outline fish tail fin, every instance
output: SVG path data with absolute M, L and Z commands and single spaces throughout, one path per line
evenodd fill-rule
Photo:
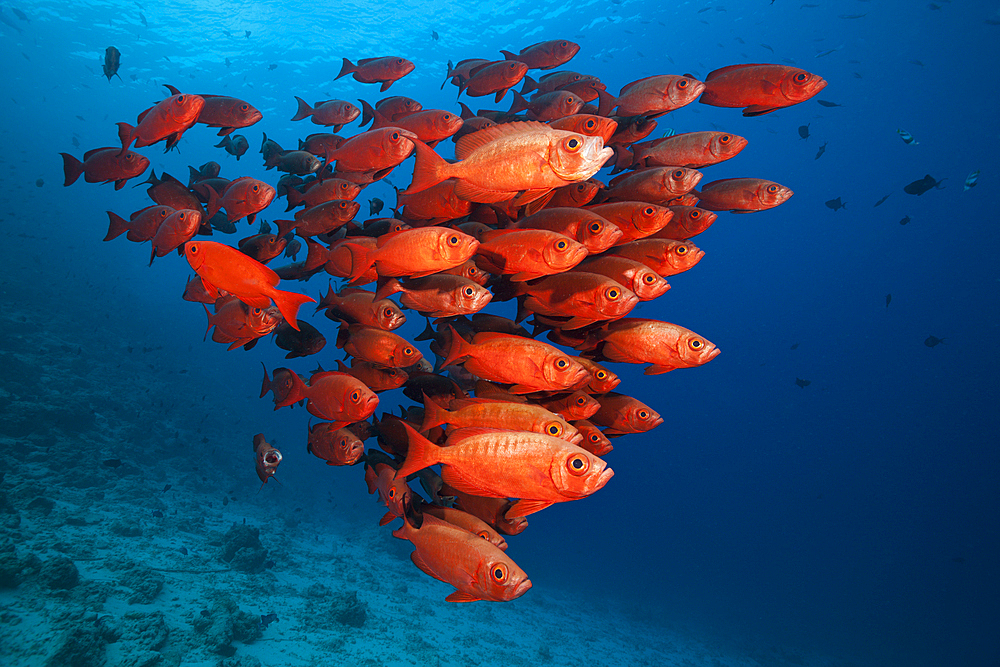
M 219 144 L 214 145 L 214 147 L 227 149 L 232 146 L 232 141 L 229 135 L 225 135 Z
M 611 146 L 614 153 L 614 166 L 611 173 L 612 175 L 628 169 L 638 162 L 633 154 L 627 147 L 618 144 Z
M 286 193 L 287 205 L 286 212 L 300 205 L 304 202 L 304 195 L 294 187 L 289 187 Z
M 346 75 L 357 71 L 357 67 L 347 58 L 343 58 L 343 62 L 342 67 L 339 74 L 335 78 L 335 80 L 340 78 Z
M 415 337 L 414 341 L 432 340 L 436 340 L 437 332 L 432 328 L 430 318 L 427 318 L 425 327 L 423 331 L 419 335 Z
M 522 90 L 519 92 L 522 96 L 527 94 L 538 89 L 538 84 L 534 79 L 527 75 L 523 77 L 523 82 Z
M 414 140 L 415 150 L 415 161 L 413 177 L 410 185 L 402 194 L 411 194 L 425 190 L 446 180 L 449 176 L 444 173 L 449 164 L 433 150 L 424 143 L 418 140 Z
M 604 116 L 608 116 L 613 109 L 618 106 L 618 98 L 603 90 L 598 90 L 599 104 L 598 115 Z
M 371 267 L 374 263 L 375 259 L 375 250 L 360 245 L 355 243 L 345 242 L 339 247 L 347 249 L 350 257 L 350 273 L 346 276 L 349 282 L 353 283 L 362 277 Z
M 304 303 L 315 302 L 313 298 L 303 294 L 293 292 L 281 291 L 276 289 L 270 295 L 287 323 L 295 330 L 299 330 L 297 319 L 297 311 Z
M 214 325 L 213 316 L 211 312 L 207 307 L 206 303 L 202 303 L 204 309 L 207 317 L 207 326 L 206 331 L 203 338 L 203 342 L 207 341 L 207 337 L 208 333 Z M 265 371 L 265 379 L 266 377 L 266 369 Z M 263 396 L 264 392 L 260 395 Z
M 109 227 L 107 235 L 103 240 L 108 241 L 112 240 L 120 235 L 129 229 L 129 222 L 111 211 L 107 211 L 109 218 Z
M 444 408 L 427 395 L 423 393 L 424 411 L 424 419 L 420 429 L 422 432 L 426 432 L 435 427 L 443 424 L 448 423 L 449 411 Z
M 501 50 L 500 52 L 504 55 L 505 60 L 516 60 L 518 56 L 517 55 L 505 50 Z
M 283 238 L 285 235 L 296 227 L 296 222 L 293 220 L 274 220 L 273 222 L 276 224 L 278 229 L 277 238 Z
M 522 95 L 515 90 L 510 90 L 514 98 L 508 112 L 512 114 L 518 113 L 527 109 L 528 109 L 528 103 Z
M 208 192 L 207 213 L 208 220 L 214 217 L 216 213 L 218 213 L 221 207 L 221 200 L 214 187 L 205 184 L 205 188 Z
M 121 151 L 116 155 L 120 156 L 124 154 L 132 143 L 134 139 L 135 128 L 130 124 L 123 122 L 117 122 L 119 136 L 122 146 Z
M 59 153 L 63 157 L 64 165 L 64 176 L 65 174 L 64 186 L 68 186 L 74 183 L 85 170 L 83 163 L 68 153 Z
M 310 117 L 316 111 L 306 102 L 302 98 L 295 96 L 298 106 L 296 114 L 290 121 L 298 121 Z
M 476 115 L 465 103 L 459 102 L 461 109 L 461 115 L 460 117 L 464 120 L 475 117 Z
M 396 473 L 394 479 L 401 480 L 425 468 L 440 462 L 439 452 L 441 448 L 425 438 L 404 421 L 399 421 L 406 431 L 408 443 L 408 452 L 403 465 Z
M 264 154 L 264 149 L 267 144 L 268 140 L 266 133 L 264 131 L 263 136 L 262 143 L 260 151 L 260 153 Z
M 393 294 L 403 291 L 403 287 L 399 280 L 395 278 L 390 278 L 378 287 L 378 288 L 373 299 L 375 301 L 379 301 Z
M 275 401 L 275 409 L 292 405 L 301 400 L 308 398 L 306 390 L 306 386 L 297 373 L 293 372 L 289 374 L 291 385 L 288 395 L 281 402 Z
M 450 323 L 448 327 L 451 336 L 448 345 L 447 354 L 440 365 L 439 370 L 453 364 L 463 357 L 468 356 L 474 351 L 473 346 L 466 342 L 458 333 Z
M 359 99 L 363 112 L 361 125 L 363 126 L 372 120 L 372 130 L 387 126 L 391 124 L 380 112 L 366 101 Z
M 262 399 L 271 388 L 272 384 L 265 365 L 261 362 L 264 372 L 264 373 L 260 395 Z

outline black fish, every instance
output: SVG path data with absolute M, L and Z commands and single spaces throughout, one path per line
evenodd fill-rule
M 180 547 L 179 550 L 182 555 L 188 555 L 188 551 L 186 547 Z
M 119 459 L 108 459 L 101 462 L 104 466 L 116 469 L 122 465 L 122 461 Z
M 278 68 L 277 64 L 276 64 L 273 63 L 268 66 L 268 70 L 271 71 L 272 71 Z
M 924 344 L 928 347 L 934 347 L 939 344 L 944 343 L 946 339 L 940 338 L 930 335 L 925 339 Z
M 247 30 L 245 32 L 245 36 L 248 40 L 251 34 L 251 31 Z
M 792 350 L 798 349 L 799 343 L 795 343 L 790 346 L 791 351 Z
M 293 262 L 297 260 L 297 254 L 301 249 L 301 242 L 296 239 L 289 242 L 286 247 L 284 257 L 288 257 L 292 258 Z
M 121 54 L 117 48 L 113 46 L 109 46 L 106 50 L 103 66 L 103 72 L 110 82 L 111 78 L 117 75 L 121 81 L 121 78 L 118 71 L 120 65 L 120 58 Z
M 37 187 L 43 187 L 44 183 L 44 181 L 42 178 L 38 178 L 35 183 Z
M 908 224 L 911 220 L 911 218 L 907 215 L 899 221 L 899 225 L 904 225 Z
M 810 385 L 812 381 L 799 378 L 795 378 L 795 384 L 800 387 L 804 388 Z
M 168 484 L 166 484 L 162 491 L 163 492 L 165 492 L 171 489 L 172 487 L 172 485 Z
M 140 12 L 139 18 L 140 16 L 140 20 L 144 27 L 148 27 L 148 23 L 145 16 L 141 13 Z
M 437 31 L 432 31 L 432 40 L 435 41 L 439 41 L 439 37 L 438 33 L 435 32 Z
M 159 510 L 153 510 L 152 512 L 152 516 L 157 518 L 161 518 L 163 517 L 163 513 Z
M 273 612 L 268 614 L 260 616 L 259 626 L 261 630 L 266 629 L 271 623 L 279 621 L 279 619 L 276 614 Z
M 890 303 L 891 303 L 892 297 L 891 293 L 888 293 L 885 298 L 886 308 L 888 308 Z
M 835 211 L 847 207 L 842 201 L 840 196 L 835 199 L 824 202 L 827 207 Z
M 30 20 L 24 12 L 16 8 L 11 7 L 11 10 L 15 15 L 18 18 L 26 22 L 30 22 Z
M 244 135 L 226 135 L 220 143 L 213 147 L 222 148 L 228 153 L 235 156 L 238 162 L 242 155 L 246 153 L 249 147 L 249 143 Z
M 890 195 L 888 194 L 884 196 L 874 204 L 874 207 L 878 207 L 888 199 Z
M 843 105 L 836 103 L 824 100 L 816 100 L 822 106 L 830 108 L 843 106 Z
M 825 152 L 828 142 L 824 142 L 819 148 L 816 155 L 814 159 L 818 160 Z
M 798 133 L 801 139 L 808 139 L 810 135 L 809 130 L 809 124 L 798 127 Z
M 258 234 L 270 234 L 272 230 L 270 225 L 267 221 L 261 220 L 260 223 Z
M 301 357 L 317 353 L 326 345 L 326 338 L 314 327 L 305 322 L 299 322 L 300 330 L 296 331 L 287 322 L 283 322 L 274 330 L 275 336 L 275 343 L 278 347 L 287 351 L 286 359 Z
M 370 208 L 370 215 L 375 216 L 383 209 L 384 203 L 382 200 L 376 197 L 369 200 Z
M 912 182 L 904 187 L 904 191 L 909 194 L 919 196 L 932 189 L 944 189 L 941 185 L 945 179 L 938 181 L 934 179 L 931 175 L 928 174 L 923 178 Z

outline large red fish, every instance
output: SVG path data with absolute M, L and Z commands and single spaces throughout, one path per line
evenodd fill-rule
M 590 350 L 583 353 L 594 359 L 628 363 L 651 363 L 644 371 L 645 375 L 660 374 L 679 368 L 688 368 L 704 364 L 717 356 L 720 350 L 706 339 L 685 328 L 670 323 L 649 319 L 625 318 L 606 325 L 589 333 L 585 346 Z
M 408 540 L 416 547 L 410 558 L 416 566 L 428 575 L 454 586 L 456 590 L 445 598 L 448 602 L 470 602 L 479 600 L 508 601 L 518 598 L 531 588 L 531 583 L 527 576 L 503 551 L 474 533 L 432 516 L 425 516 L 420 529 L 415 528 L 406 520 L 401 528 L 392 531 L 395 537 Z
M 356 65 L 344 57 L 341 71 L 335 78 L 336 80 L 350 73 L 355 80 L 364 83 L 381 83 L 380 92 L 384 92 L 397 80 L 412 72 L 415 65 L 402 57 L 385 57 L 360 59 Z
M 335 150 L 326 154 L 328 164 L 336 161 L 338 172 L 384 172 L 393 168 L 410 156 L 414 149 L 415 133 L 396 127 L 384 127 L 377 130 L 369 130 L 346 140 Z
M 377 108 L 373 108 L 368 102 L 360 99 L 366 115 L 370 115 L 373 119 L 371 131 L 385 127 L 398 127 L 404 130 L 411 132 L 421 141 L 432 147 L 442 140 L 450 137 L 459 131 L 464 124 L 461 117 L 447 111 L 435 109 L 418 111 L 392 120 L 382 115 Z
M 429 188 L 413 194 L 406 194 L 397 190 L 397 201 L 396 210 L 402 209 L 402 217 L 407 220 L 432 225 L 454 220 L 469 215 L 472 211 L 474 204 L 459 197 L 454 190 L 458 180 L 451 178 Z
M 575 271 L 595 273 L 611 278 L 633 292 L 639 300 L 644 301 L 655 299 L 668 291 L 670 286 L 665 279 L 645 264 L 629 258 L 609 254 L 588 258 L 575 267 Z
M 520 62 L 504 61 L 486 62 L 471 68 L 467 79 L 461 79 L 459 83 L 459 96 L 464 90 L 469 96 L 478 97 L 495 94 L 495 101 L 498 102 L 503 98 L 507 91 L 521 81 L 528 69 L 526 64 Z
M 468 315 L 478 312 L 488 304 L 493 297 L 490 291 L 469 279 L 455 275 L 439 273 L 420 278 L 402 280 L 391 279 L 378 290 L 377 297 L 385 297 L 391 294 L 401 293 L 400 302 L 404 307 L 412 309 L 427 317 L 440 318 Z
M 526 110 L 529 119 L 545 122 L 564 118 L 576 114 L 584 104 L 583 100 L 569 91 L 555 91 L 535 96 L 529 102 L 516 91 L 512 91 L 514 98 L 509 113 L 518 113 Z
M 358 462 L 364 456 L 364 445 L 354 432 L 346 428 L 335 428 L 332 422 L 318 422 L 309 428 L 307 451 L 325 461 L 330 466 L 350 466 Z
M 601 407 L 590 418 L 593 423 L 605 427 L 604 434 L 608 436 L 616 436 L 625 434 L 647 432 L 663 423 L 662 417 L 654 410 L 645 404 L 632 397 L 622 394 L 612 392 L 607 394 L 595 397 Z
M 132 151 L 122 152 L 114 148 L 97 148 L 86 152 L 82 162 L 67 153 L 60 153 L 64 162 L 64 186 L 72 185 L 82 173 L 88 183 L 105 183 L 114 182 L 116 191 L 123 188 L 128 179 L 141 175 L 149 165 L 148 158 Z
M 502 551 L 506 551 L 507 543 L 499 533 L 483 520 L 469 513 L 457 508 L 437 505 L 422 505 L 420 510 L 423 514 L 432 516 L 464 529 L 491 543 Z
M 485 232 L 476 252 L 475 261 L 479 268 L 494 275 L 509 275 L 513 281 L 529 280 L 566 271 L 582 261 L 588 254 L 588 247 L 560 233 L 542 229 L 516 229 L 512 230 L 496 230 Z
M 208 218 L 212 217 L 221 209 L 225 209 L 229 222 L 235 222 L 245 217 L 249 223 L 253 223 L 257 213 L 265 209 L 273 200 L 276 193 L 275 188 L 266 183 L 250 177 L 241 177 L 230 183 L 221 196 L 213 188 L 206 186 L 209 194 L 208 211 Z
M 344 287 L 338 294 L 330 286 L 327 293 L 317 305 L 316 311 L 326 308 L 329 319 L 338 320 L 375 327 L 390 331 L 399 327 L 406 321 L 406 317 L 395 303 L 388 299 L 376 300 L 373 292 L 360 289 Z
M 372 250 L 355 243 L 342 244 L 351 252 L 352 268 L 350 275 L 352 281 L 360 278 L 369 268 L 374 267 L 380 277 L 422 277 L 463 263 L 472 257 L 479 245 L 478 241 L 462 232 L 434 227 L 427 227 L 391 233 L 381 236 Z
M 333 132 L 338 132 L 342 126 L 355 120 L 361 114 L 361 110 L 349 102 L 341 100 L 321 100 L 311 106 L 301 98 L 295 96 L 298 106 L 297 112 L 291 120 L 296 121 L 308 118 L 315 124 L 325 126 L 333 126 Z
M 508 517 L 524 516 L 541 510 L 557 502 L 565 502 L 586 497 L 603 487 L 614 473 L 601 459 L 562 439 L 538 433 L 487 428 L 460 429 L 451 433 L 446 447 L 439 447 L 425 438 L 404 422 L 408 437 L 408 450 L 405 462 L 396 475 L 400 479 L 432 465 L 442 464 L 442 477 L 447 484 L 468 493 L 491 497 L 519 499 L 507 513 Z
M 292 385 L 289 395 L 276 407 L 283 407 L 307 398 L 306 407 L 309 413 L 319 418 L 332 422 L 331 428 L 340 428 L 368 418 L 376 410 L 379 400 L 375 393 L 352 375 L 335 371 L 321 371 L 312 375 L 308 386 L 294 372 L 290 377 Z
M 696 170 L 680 167 L 655 167 L 617 176 L 609 182 L 609 187 L 604 191 L 605 199 L 612 201 L 638 201 L 659 204 L 665 204 L 675 198 L 690 192 L 701 181 L 702 173 Z
M 643 263 L 663 277 L 668 277 L 686 271 L 698 263 L 705 253 L 689 241 L 680 241 L 664 239 L 642 239 L 618 246 L 612 249 L 613 254 Z
M 429 397 L 424 394 L 424 420 L 420 430 L 426 432 L 433 427 L 448 423 L 455 428 L 484 427 L 499 427 L 512 430 L 535 432 L 563 439 L 573 444 L 578 444 L 581 439 L 579 432 L 560 416 L 538 405 L 479 399 L 474 400 L 460 399 L 452 401 L 451 410 L 447 410 Z
M 531 312 L 536 314 L 536 322 L 566 330 L 578 329 L 600 321 L 617 319 L 626 316 L 638 302 L 637 296 L 614 280 L 599 274 L 572 271 L 542 278 L 526 283 L 518 283 L 517 293 L 523 297 L 519 302 L 519 319 Z
M 718 217 L 717 213 L 692 206 L 672 205 L 668 207 L 674 213 L 674 217 L 664 228 L 652 235 L 653 238 L 684 240 L 694 237 L 709 228 Z
M 684 133 L 631 145 L 633 156 L 633 167 L 647 167 L 674 166 L 698 169 L 728 160 L 740 153 L 747 144 L 747 139 L 734 134 L 714 131 Z
M 682 107 L 695 101 L 705 88 L 705 84 L 691 77 L 672 75 L 659 75 L 644 78 L 628 84 L 622 88 L 617 99 L 602 90 L 599 95 L 601 100 L 599 114 L 606 117 L 613 109 L 618 108 L 618 116 L 636 116 L 641 115 L 647 118 L 654 118 Z
M 286 321 L 294 328 L 298 329 L 296 314 L 302 303 L 315 302 L 313 298 L 300 294 L 275 289 L 280 279 L 273 271 L 234 248 L 216 242 L 204 241 L 195 241 L 185 244 L 184 251 L 187 261 L 201 278 L 210 295 L 217 296 L 220 289 L 232 294 L 251 307 L 266 308 L 274 301 Z
M 755 116 L 764 114 L 805 101 L 813 97 L 828 84 L 820 77 L 800 69 L 784 65 L 762 64 L 741 64 L 728 66 L 711 72 L 706 78 L 704 92 L 699 100 L 704 104 L 720 107 L 744 107 L 743 116 Z
M 213 128 L 220 128 L 217 136 L 229 135 L 236 129 L 248 127 L 260 121 L 263 117 L 260 111 L 247 102 L 240 99 L 226 96 L 201 94 L 197 96 L 204 100 L 204 104 L 196 122 L 201 123 Z M 181 95 L 180 91 L 173 86 L 165 85 L 172 95 Z
M 150 259 L 150 266 L 155 257 L 163 257 L 194 237 L 199 229 L 202 219 L 202 212 L 195 210 L 180 210 L 170 214 L 157 229 L 156 233 L 152 239 Z
M 175 94 L 141 113 L 138 117 L 136 127 L 124 122 L 117 123 L 121 142 L 121 150 L 118 155 L 124 154 L 134 141 L 137 148 L 147 146 L 166 139 L 166 147 L 168 151 L 180 140 L 182 133 L 196 123 L 205 103 L 204 98 L 196 95 L 184 94 Z
M 580 46 L 573 42 L 566 40 L 551 40 L 531 45 L 522 49 L 518 54 L 503 50 L 500 51 L 508 61 L 517 61 L 525 63 L 529 69 L 551 69 L 561 66 L 570 60 L 578 53 Z
M 109 218 L 109 229 L 104 241 L 109 241 L 127 231 L 127 239 L 134 242 L 143 242 L 152 239 L 161 225 L 175 210 L 169 206 L 150 206 L 133 213 L 127 221 L 111 211 L 107 211 Z
M 754 178 L 731 178 L 711 182 L 704 185 L 701 190 L 698 206 L 709 211 L 730 211 L 734 213 L 749 213 L 773 208 L 787 201 L 794 193 L 789 188 L 767 180 Z

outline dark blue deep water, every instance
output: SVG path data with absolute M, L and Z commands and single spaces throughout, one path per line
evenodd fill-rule
M 275 563 L 266 573 L 227 583 L 241 608 L 278 614 L 290 654 L 261 664 L 433 664 L 381 649 L 372 636 L 415 621 L 438 664 L 478 664 L 497 655 L 527 655 L 520 664 L 595 664 L 605 633 L 635 624 L 636 657 L 666 629 L 716 647 L 695 657 L 644 657 L 645 664 L 983 666 L 1000 664 L 1000 456 L 997 449 L 1000 420 L 1000 233 L 997 225 L 1000 4 L 993 2 L 816 1 L 407 3 L 147 2 L 23 2 L 2 7 L 1 257 L 0 432 L 4 445 L 0 543 L 21 580 L 0 590 L 0 660 L 8 664 L 217 664 L 226 654 L 172 644 L 193 631 L 187 616 L 168 617 L 170 637 L 146 663 L 103 635 L 79 662 L 54 652 L 70 618 L 124 619 L 130 608 L 98 559 L 130 557 L 138 567 L 184 568 L 180 545 L 205 555 L 191 571 L 220 569 L 212 537 L 191 527 L 201 514 L 221 533 L 242 518 L 257 528 Z M 409 546 L 374 526 L 383 510 L 367 496 L 360 468 L 334 469 L 305 453 L 306 411 L 271 411 L 270 399 L 258 399 L 262 363 L 307 372 L 343 357 L 331 343 L 317 357 L 288 361 L 268 338 L 248 353 L 204 340 L 205 312 L 180 298 L 190 268 L 174 253 L 147 267 L 148 245 L 103 240 L 109 209 L 123 216 L 150 203 L 143 188 L 78 183 L 64 188 L 59 154 L 117 145 L 116 121 L 128 121 L 164 96 L 164 82 L 189 92 L 237 95 L 263 111 L 263 121 L 243 130 L 251 149 L 239 162 L 216 147 L 215 131 L 198 124 L 166 155 L 160 145 L 140 149 L 155 169 L 187 179 L 187 166 L 218 160 L 224 177 L 252 176 L 274 184 L 258 153 L 262 131 L 287 148 L 321 127 L 293 121 L 295 99 L 381 99 L 376 87 L 336 77 L 342 59 L 398 54 L 417 66 L 388 92 L 457 112 L 454 86 L 439 89 L 449 59 L 482 58 L 558 37 L 582 47 L 565 68 L 598 76 L 614 94 L 629 81 L 656 74 L 706 73 L 736 63 L 793 63 L 829 81 L 817 98 L 758 118 L 696 103 L 660 118 L 657 132 L 719 129 L 745 136 L 750 145 L 733 160 L 705 169 L 705 180 L 752 175 L 785 184 L 796 194 L 777 209 L 748 215 L 725 214 L 693 242 L 707 254 L 693 270 L 670 278 L 671 291 L 632 313 L 688 326 L 722 348 L 711 364 L 652 377 L 619 363 L 620 390 L 650 404 L 666 421 L 652 432 L 620 438 L 606 458 L 616 477 L 594 496 L 535 514 L 508 552 L 531 577 L 535 588 L 513 605 L 443 603 L 450 587 L 432 582 L 408 563 Z M 368 620 L 348 658 L 319 641 L 292 606 L 313 576 L 356 593 L 368 606 Z M 435 613 L 452 629 L 491 605 L 519 610 L 551 598 L 552 626 L 588 642 L 521 650 L 532 627 L 501 621 L 497 637 L 434 630 Z M 188 604 L 196 617 L 205 580 L 169 574 L 165 593 L 135 608 L 147 613 Z M 260 431 L 285 452 L 277 480 L 258 491 L 249 442 Z M 61 556 L 76 562 L 82 583 L 54 592 L 38 581 L 38 563 Z M 343 576 L 361 564 L 380 571 L 396 605 L 390 612 L 368 595 L 375 585 Z M 311 561 L 306 545 L 357 545 L 371 558 Z M 101 60 L 109 44 L 121 50 L 121 80 L 101 76 Z M 138 519 L 144 533 L 123 546 L 109 524 Z M 362 191 L 362 221 L 371 196 L 395 203 L 391 185 L 380 181 Z M 914 197 L 902 188 L 927 173 L 945 186 Z M 240 591 L 262 591 L 261 578 L 271 578 L 267 607 L 248 606 Z M 283 287 L 317 296 L 329 281 L 322 275 Z M 335 327 L 307 304 L 299 314 L 332 339 Z M 511 96 L 471 100 L 472 109 L 508 109 Z M 379 413 L 412 402 L 395 392 L 383 395 Z M 414 312 L 399 333 L 412 340 L 425 324 Z M 410 159 L 389 177 L 402 188 L 413 172 Z M 256 231 L 242 222 L 236 235 L 212 237 L 230 245 Z M 277 200 L 261 217 L 280 220 L 285 200 Z M 513 318 L 510 301 L 488 309 Z M 54 501 L 52 513 L 40 512 L 37 497 Z M 966 176 L 981 171 L 976 187 L 963 190 Z M 824 203 L 839 196 L 847 207 L 834 211 Z M 113 457 L 125 463 L 115 471 L 100 462 Z M 248 640 L 235 657 L 254 653 Z

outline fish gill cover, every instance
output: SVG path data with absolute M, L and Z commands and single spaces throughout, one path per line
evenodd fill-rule
M 185 392 L 231 396 L 213 417 L 228 434 L 223 450 L 240 462 L 255 503 L 268 504 L 292 485 L 336 483 L 338 503 L 371 493 L 385 505 L 383 541 L 409 540 L 413 565 L 449 586 L 408 592 L 410 600 L 509 601 L 543 590 L 556 591 L 567 570 L 591 572 L 590 590 L 629 590 L 642 605 L 650 570 L 625 563 L 659 564 L 657 556 L 615 553 L 616 531 L 635 525 L 627 506 L 656 531 L 662 522 L 711 519 L 716 511 L 663 503 L 661 485 L 684 487 L 702 446 L 718 447 L 681 423 L 705 412 L 710 392 L 788 416 L 799 394 L 769 401 L 724 393 L 731 371 L 664 372 L 703 366 L 725 349 L 753 386 L 765 363 L 746 324 L 765 314 L 732 303 L 770 272 L 785 273 L 785 297 L 798 302 L 823 279 L 797 258 L 805 246 L 818 263 L 843 250 L 845 217 L 866 206 L 856 192 L 829 192 L 825 166 L 839 149 L 856 156 L 860 149 L 827 113 L 857 117 L 847 91 L 869 95 L 860 62 L 829 64 L 859 46 L 816 41 L 815 53 L 767 24 L 802 17 L 816 34 L 831 7 L 772 8 L 715 5 L 665 11 L 617 2 L 606 17 L 566 22 L 566 5 L 527 23 L 513 9 L 488 23 L 504 41 L 473 37 L 455 26 L 486 25 L 472 14 L 459 21 L 417 6 L 392 10 L 407 32 L 378 31 L 366 8 L 344 7 L 344 15 L 318 19 L 323 26 L 358 25 L 333 44 L 317 41 L 314 13 L 260 2 L 240 16 L 221 9 L 113 7 L 104 43 L 83 46 L 94 77 L 75 87 L 114 101 L 101 122 L 81 108 L 58 107 L 56 123 L 80 120 L 72 140 L 59 138 L 63 185 L 114 184 L 90 196 L 65 235 L 88 256 L 103 253 L 98 244 L 150 243 L 150 252 L 130 247 L 106 269 L 129 285 L 129 310 L 170 312 L 179 336 L 191 341 L 208 329 L 213 355 L 189 354 L 203 372 L 191 373 Z M 894 134 L 893 150 L 908 152 L 892 201 L 914 202 L 977 187 L 978 163 L 944 173 L 935 160 L 907 163 L 932 132 L 914 117 L 905 120 L 914 133 L 887 124 L 877 141 Z M 231 568 L 261 574 L 274 566 L 256 534 L 233 527 L 222 544 Z M 792 367 L 784 380 L 804 397 L 830 390 L 830 383 Z M 744 430 L 723 415 L 728 437 L 754 443 L 774 436 L 769 430 Z M 871 22 L 867 12 L 839 11 L 825 20 L 858 26 Z M 128 469 L 128 447 L 108 450 L 103 467 Z M 761 37 L 739 36 L 731 15 L 752 18 Z M 220 600 L 202 614 L 241 618 L 232 603 Z M 3 12 L 5 26 L 22 34 L 29 16 Z M 189 463 L 212 466 L 214 458 L 194 447 L 184 454 Z M 801 233 L 825 214 L 834 220 L 812 239 Z M 222 393 L 209 377 L 214 367 L 234 378 Z M 792 325 L 781 345 L 795 351 L 804 332 Z M 363 625 L 365 613 L 355 594 L 345 615 Z M 301 464 L 343 467 L 320 478 Z M 948 351 L 953 338 L 914 337 Z M 245 620 L 251 642 L 269 623 Z M 244 380 L 263 361 L 263 384 Z M 669 55 L 659 45 L 667 34 L 678 42 Z M 601 556 L 614 562 L 613 573 L 594 565 Z M 718 40 L 718 52 L 706 56 L 705 39 Z M 91 214 L 92 203 L 106 210 L 107 223 Z M 801 220 L 780 215 L 795 205 Z M 142 530 L 126 521 L 120 535 Z M 150 350 L 165 337 L 153 330 Z

